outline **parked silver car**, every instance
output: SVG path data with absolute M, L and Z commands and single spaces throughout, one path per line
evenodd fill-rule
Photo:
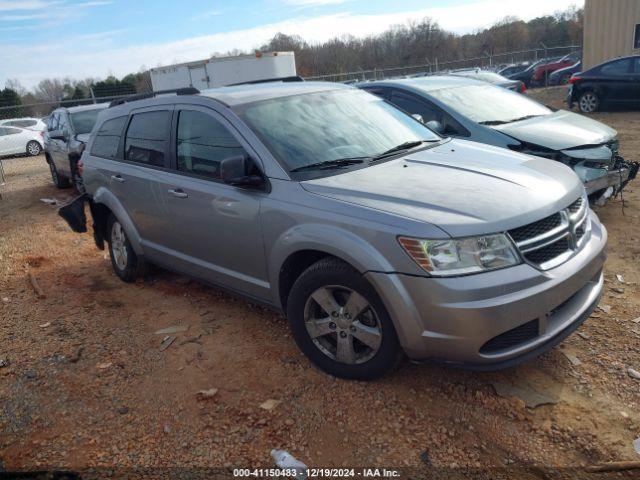
M 502 368 L 539 354 L 562 340 L 584 321 L 597 304 L 602 288 L 607 232 L 588 205 L 584 188 L 574 172 L 562 164 L 472 142 L 443 138 L 374 95 L 350 87 L 320 82 L 273 83 L 212 89 L 198 94 L 190 90 L 119 104 L 102 111 L 83 156 L 85 185 L 91 200 L 96 241 L 102 247 L 106 239 L 115 273 L 124 281 L 135 281 L 143 261 L 158 264 L 244 295 L 285 312 L 298 346 L 318 367 L 336 376 L 369 380 L 390 370 L 403 353 L 416 360 L 433 359 L 473 368 Z
M 600 204 L 623 189 L 626 184 L 635 177 L 638 171 L 638 162 L 626 162 L 619 154 L 617 132 L 611 128 L 593 119 L 564 110 L 555 111 L 531 99 L 473 79 L 450 76 L 432 76 L 423 78 L 379 81 L 357 84 L 358 87 L 380 96 L 410 115 L 417 115 L 433 129 L 443 134 L 497 146 L 558 161 L 572 167 L 585 184 L 587 192 L 591 200 Z

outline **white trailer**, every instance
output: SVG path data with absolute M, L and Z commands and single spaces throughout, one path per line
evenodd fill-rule
M 194 87 L 201 90 L 247 82 L 297 76 L 294 52 L 258 52 L 252 55 L 214 58 L 204 60 L 154 68 L 150 70 L 152 84 L 154 92 L 189 87 Z

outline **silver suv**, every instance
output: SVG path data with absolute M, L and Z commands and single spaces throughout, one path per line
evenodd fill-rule
M 366 379 L 378 377 L 394 366 L 403 353 L 415 360 L 436 360 L 477 369 L 500 369 L 536 355 L 561 341 L 588 317 L 601 295 L 607 233 L 588 205 L 583 185 L 572 170 L 559 163 L 467 141 L 443 138 L 374 95 L 351 87 L 324 83 L 273 83 L 228 87 L 198 93 L 190 89 L 114 105 L 101 113 L 83 156 L 84 182 L 91 201 L 96 242 L 102 247 L 106 239 L 114 270 L 123 281 L 134 281 L 146 261 L 199 278 L 284 311 L 298 346 L 321 369 L 339 377 Z

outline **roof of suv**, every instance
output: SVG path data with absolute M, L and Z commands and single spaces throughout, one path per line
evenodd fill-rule
M 60 107 L 53 111 L 65 110 L 69 113 L 73 113 L 83 111 L 87 111 L 99 109 L 104 109 L 108 107 L 110 103 L 99 103 L 95 104 L 91 104 L 71 107 Z
M 328 82 L 308 82 L 270 82 L 258 84 L 250 84 L 216 88 L 201 91 L 201 95 L 215 99 L 229 106 L 235 106 L 265 100 L 289 96 L 335 90 L 352 88 L 352 87 L 340 84 Z
M 487 82 L 475 79 L 470 77 L 451 75 L 435 75 L 431 76 L 392 80 L 386 80 L 371 82 L 358 83 L 358 87 L 363 88 L 368 85 L 377 86 L 400 84 L 413 87 L 420 90 L 427 91 L 432 91 L 447 88 L 458 87 L 470 85 L 480 85 L 487 86 Z

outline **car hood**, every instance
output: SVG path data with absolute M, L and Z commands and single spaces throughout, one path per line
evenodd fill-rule
M 461 140 L 453 140 L 432 148 L 408 154 L 404 157 L 376 165 L 324 178 L 301 182 L 302 187 L 312 193 L 435 225 L 452 236 L 464 236 L 500 232 L 538 220 L 566 207 L 582 194 L 583 187 L 575 173 L 563 164 L 513 152 L 499 148 Z
M 594 146 L 603 144 L 614 139 L 617 134 L 615 130 L 599 122 L 582 115 L 563 110 L 559 110 L 551 114 L 517 122 L 501 125 L 492 126 L 491 128 L 506 134 L 518 140 L 555 150 L 562 150 L 584 146 Z

